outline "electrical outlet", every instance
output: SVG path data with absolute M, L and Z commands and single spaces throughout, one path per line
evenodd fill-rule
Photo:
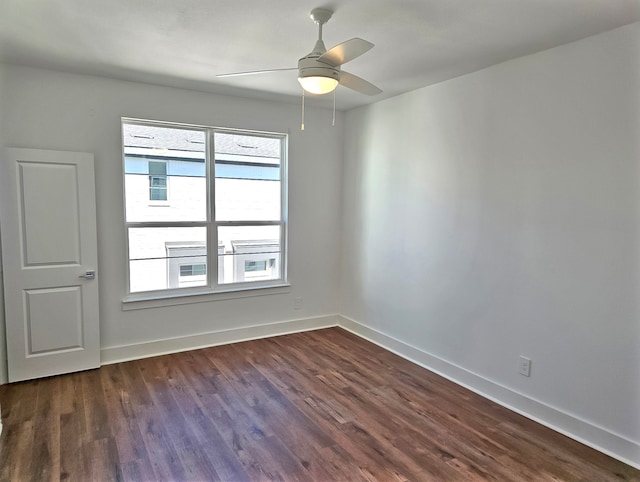
M 295 298 L 294 299 L 294 308 L 295 310 L 299 310 L 302 309 L 302 301 L 303 303 L 302 297 L 297 297 Z
M 519 361 L 519 373 L 524 376 L 529 377 L 530 377 L 531 371 L 531 359 L 528 358 L 523 356 L 520 356 Z

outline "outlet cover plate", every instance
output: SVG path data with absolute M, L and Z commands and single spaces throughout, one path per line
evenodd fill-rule
M 523 356 L 520 356 L 519 361 L 519 373 L 524 376 L 529 377 L 530 377 L 531 371 L 531 359 L 528 358 Z

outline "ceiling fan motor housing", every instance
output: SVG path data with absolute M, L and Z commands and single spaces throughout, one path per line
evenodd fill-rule
M 298 61 L 298 77 L 302 78 L 315 76 L 332 78 L 338 81 L 340 80 L 340 71 L 339 67 L 334 67 L 322 62 L 318 61 L 316 57 L 304 57 Z

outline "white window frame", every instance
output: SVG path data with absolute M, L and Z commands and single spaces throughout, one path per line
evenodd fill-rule
M 188 303 L 193 301 L 188 299 L 196 295 L 204 301 L 221 294 L 223 299 L 236 297 L 232 293 L 238 293 L 243 297 L 259 290 L 259 295 L 283 292 L 279 288 L 288 288 L 288 248 L 287 244 L 288 238 L 288 135 L 283 133 L 194 125 L 123 117 L 120 122 L 124 131 L 124 124 L 133 124 L 169 128 L 193 130 L 205 133 L 205 165 L 207 184 L 206 200 L 207 212 L 205 221 L 172 221 L 130 222 L 126 220 L 125 168 L 124 133 L 122 140 L 123 170 L 123 192 L 125 224 L 126 273 L 127 293 L 123 300 L 123 309 L 130 309 Z M 214 133 L 267 137 L 280 139 L 280 220 L 266 221 L 218 221 L 215 217 L 215 160 Z M 206 286 L 175 288 L 130 293 L 129 229 L 134 228 L 164 228 L 205 227 L 207 232 L 206 272 Z M 270 280 L 246 281 L 235 283 L 220 283 L 218 279 L 219 258 L 218 227 L 233 227 L 256 226 L 279 226 L 280 236 L 280 278 Z M 133 302 L 144 302 L 137 306 L 125 306 Z M 155 299 L 162 303 L 152 303 Z

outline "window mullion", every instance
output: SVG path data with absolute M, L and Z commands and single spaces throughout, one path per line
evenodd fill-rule
M 250 220 L 245 221 L 215 221 L 216 227 L 225 226 L 231 227 L 240 226 L 273 226 L 282 225 L 284 221 L 276 220 L 262 220 L 258 221 Z
M 217 230 L 215 226 L 216 213 L 215 204 L 215 154 L 214 133 L 214 129 L 208 129 L 206 137 L 206 165 L 207 187 L 207 245 L 208 263 L 211 268 L 207 270 L 207 282 L 208 286 L 214 289 L 218 286 L 219 259 L 218 258 L 218 239 Z
M 176 222 L 163 222 L 126 222 L 125 224 L 126 228 L 160 228 L 183 227 L 206 227 L 208 223 L 203 221 L 187 222 L 174 221 Z

